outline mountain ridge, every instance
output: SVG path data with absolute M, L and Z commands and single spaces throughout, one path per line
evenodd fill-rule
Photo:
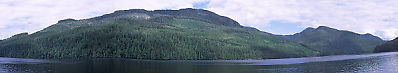
M 167 60 L 171 59 L 180 60 L 235 59 L 261 59 L 280 58 L 303 57 L 350 54 L 360 54 L 373 52 L 375 46 L 385 42 L 378 37 L 370 34 L 359 34 L 349 31 L 336 29 L 325 26 L 320 26 L 317 28 L 307 28 L 301 32 L 293 35 L 276 35 L 256 29 L 257 28 L 242 26 L 237 22 L 227 17 L 219 15 L 213 12 L 201 9 L 197 9 L 187 8 L 188 9 L 170 10 L 154 10 L 152 11 L 141 9 L 119 10 L 109 14 L 81 20 L 69 19 L 59 20 L 57 23 L 32 34 L 25 33 L 17 34 L 9 38 L 0 41 L 0 56 L 15 57 L 38 58 L 47 58 L 51 59 L 58 58 L 119 58 L 146 59 L 156 59 Z
M 395 39 L 388 41 L 385 43 L 377 46 L 374 51 L 375 53 L 384 52 L 393 52 L 398 51 L 398 48 L 395 47 L 398 47 L 398 38 L 395 38 Z
M 282 35 L 285 37 L 289 39 L 294 40 L 301 43 L 306 45 L 309 46 L 315 50 L 321 51 L 321 55 L 333 55 L 352 54 L 356 54 L 371 53 L 375 46 L 384 43 L 384 41 L 380 38 L 376 36 L 369 34 L 360 34 L 353 32 L 344 30 L 340 30 L 333 28 L 332 28 L 325 26 L 320 26 L 317 28 L 313 28 L 311 27 L 307 28 L 301 32 L 297 33 L 293 35 Z
M 198 9 L 189 9 L 171 10 L 159 10 L 149 11 L 140 9 L 122 10 L 116 11 L 112 13 L 92 18 L 79 20 L 71 19 L 65 19 L 40 31 L 20 37 L 11 37 L 0 42 L 0 56 L 15 57 L 38 58 L 47 58 L 51 59 L 62 58 L 121 58 L 144 59 L 161 59 L 165 60 L 174 59 L 180 60 L 215 59 L 259 59 L 278 58 L 299 57 L 318 56 L 318 52 L 311 50 L 300 44 L 281 37 L 264 33 L 254 28 L 241 26 L 239 23 L 229 18 L 206 10 Z

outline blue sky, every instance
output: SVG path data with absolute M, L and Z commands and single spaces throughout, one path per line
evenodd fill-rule
M 193 3 L 193 8 L 202 9 L 207 8 L 207 6 L 209 3 L 209 1 L 204 1 L 202 2 L 197 2 Z
M 84 19 L 102 15 L 118 10 L 135 9 L 145 9 L 149 10 L 166 9 L 195 8 L 209 10 L 221 15 L 229 17 L 237 21 L 244 26 L 254 27 L 263 31 L 278 34 L 293 34 L 299 32 L 308 27 L 328 26 L 339 29 L 352 31 L 361 34 L 370 33 L 386 40 L 395 39 L 398 35 L 398 0 L 0 0 L 0 39 L 4 39 L 16 34 L 24 32 L 33 33 L 51 25 L 54 24 L 59 20 L 68 18 L 79 19 Z
M 275 21 L 270 21 L 268 24 L 270 25 L 262 28 L 257 28 L 259 29 L 263 29 L 261 30 L 266 31 L 270 33 L 277 34 L 290 34 L 288 35 L 300 32 L 305 29 L 304 27 L 300 27 L 298 26 L 302 24 L 300 23 L 295 23 L 283 21 L 277 20 L 273 20 Z

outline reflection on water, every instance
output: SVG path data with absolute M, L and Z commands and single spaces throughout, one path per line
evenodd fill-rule
M 391 52 L 389 53 L 384 53 L 361 55 L 350 55 L 336 56 L 318 57 L 298 58 L 280 59 L 258 60 L 201 60 L 197 61 L 187 60 L 170 60 L 166 61 L 146 60 L 118 59 L 102 59 L 80 60 L 48 60 L 30 59 L 8 58 L 0 58 L 0 73 L 7 72 L 18 73 L 22 73 L 26 72 L 31 73 L 267 73 L 271 72 L 284 73 L 304 73 L 335 72 L 350 73 L 354 72 L 365 73 L 398 73 L 398 57 L 397 52 Z

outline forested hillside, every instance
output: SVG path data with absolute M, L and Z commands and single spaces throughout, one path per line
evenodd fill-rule
M 380 44 L 384 43 L 384 41 L 378 37 L 374 36 L 370 34 L 358 34 L 353 32 L 341 30 L 339 30 L 332 28 L 324 26 L 321 26 L 317 28 L 308 28 L 301 32 L 293 35 L 289 35 L 285 36 L 286 38 L 291 39 L 297 42 L 302 43 L 311 48 L 320 52 L 321 55 L 334 55 L 351 54 L 355 54 L 372 53 L 375 47 Z
M 0 56 L 13 57 L 38 58 L 48 58 L 52 59 L 57 58 L 121 58 L 144 59 L 256 59 L 279 58 L 295 57 L 318 56 L 319 52 L 314 51 L 303 45 L 282 37 L 267 34 L 252 28 L 244 27 L 235 21 L 227 17 L 221 16 L 209 11 L 200 9 L 161 10 L 150 11 L 139 9 L 133 9 L 129 10 L 123 10 L 93 18 L 80 20 L 68 19 L 62 20 L 55 24 L 35 33 L 30 34 L 26 33 L 17 34 L 7 39 L 0 41 Z
M 381 45 L 379 45 L 375 48 L 374 52 L 391 52 L 398 51 L 398 38 L 394 38 L 396 39 L 387 42 Z

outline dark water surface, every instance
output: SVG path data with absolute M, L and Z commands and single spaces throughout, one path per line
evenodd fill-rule
M 398 73 L 398 52 L 389 52 L 387 53 L 368 54 L 362 55 L 344 55 L 336 56 L 316 57 L 298 58 L 278 59 L 256 60 L 144 60 L 122 59 L 101 59 L 79 60 L 55 60 L 33 59 L 14 58 L 10 58 L 0 57 L 0 73 L 321 73 L 351 73 L 355 72 L 362 73 Z

